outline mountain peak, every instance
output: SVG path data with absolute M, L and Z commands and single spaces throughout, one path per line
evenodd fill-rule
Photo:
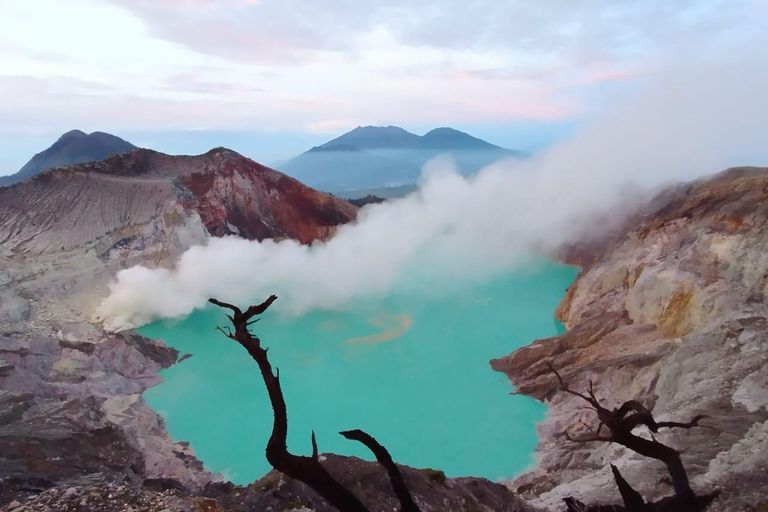
M 368 125 L 364 126 L 359 126 L 347 133 L 373 132 L 382 133 L 387 132 L 396 133 L 411 133 L 406 130 L 400 127 L 392 125 L 385 126 Z
M 324 144 L 315 147 L 290 160 L 281 163 L 280 168 L 301 181 L 324 190 L 339 193 L 355 189 L 364 189 L 374 187 L 397 187 L 415 183 L 425 163 L 435 156 L 446 153 L 452 156 L 460 172 L 468 175 L 502 158 L 514 157 L 521 158 L 525 154 L 502 148 L 450 127 L 438 127 L 421 136 L 417 135 L 397 126 L 369 126 L 358 127 Z
M 451 149 L 456 150 L 498 150 L 503 149 L 498 146 L 489 143 L 481 139 L 472 136 L 464 132 L 448 127 L 441 127 L 431 130 L 422 137 L 422 147 L 430 149 L 447 150 Z
M 102 160 L 110 156 L 133 150 L 136 146 L 116 136 L 103 132 L 95 132 L 88 134 L 80 130 L 75 129 L 67 132 L 57 139 L 55 143 L 45 150 L 37 154 L 15 174 L 8 176 L 0 177 L 0 187 L 18 183 L 43 172 L 50 168 Z
M 409 132 L 402 128 L 395 126 L 372 126 L 359 126 L 352 130 L 320 146 L 321 149 L 327 149 L 330 147 L 336 147 L 353 146 L 360 150 L 379 149 L 390 149 L 413 148 L 418 147 L 419 136 Z
M 217 146 L 204 153 L 206 155 L 215 155 L 236 156 L 243 156 L 233 150 L 223 146 Z
M 78 129 L 74 129 L 65 133 L 60 137 L 59 137 L 58 141 L 62 141 L 66 139 L 75 138 L 87 137 L 86 133 Z
M 412 133 L 400 127 L 392 125 L 384 126 L 369 126 L 359 126 L 335 139 L 314 148 L 309 151 L 321 151 L 353 147 L 359 150 L 386 149 L 469 150 L 502 150 L 504 149 L 451 127 L 438 127 L 421 136 Z
M 451 133 L 455 133 L 467 135 L 466 133 L 455 129 L 450 127 L 438 127 L 431 130 L 424 135 L 424 137 L 427 137 L 442 134 Z

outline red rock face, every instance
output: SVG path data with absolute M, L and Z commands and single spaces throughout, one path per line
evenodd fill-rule
M 13 186 L 0 188 L 0 255 L 27 254 L 42 254 L 87 248 L 108 256 L 115 248 L 128 248 L 130 252 L 138 254 L 153 246 L 155 252 L 177 252 L 204 240 L 203 228 L 213 237 L 233 234 L 254 240 L 293 238 L 305 244 L 332 236 L 338 226 L 354 219 L 358 209 L 345 201 L 312 189 L 283 174 L 258 164 L 232 151 L 220 148 L 198 156 L 171 156 L 144 149 L 133 151 L 98 162 L 53 169 Z
M 196 172 L 179 178 L 179 182 L 191 192 L 191 196 L 184 199 L 183 205 L 198 212 L 209 233 L 215 236 L 234 234 L 250 239 L 261 240 L 268 238 L 291 238 L 307 244 L 315 240 L 327 238 L 334 233 L 337 226 L 353 220 L 358 209 L 345 201 L 312 189 L 285 175 L 231 152 L 221 152 L 215 156 L 220 160 L 215 171 Z

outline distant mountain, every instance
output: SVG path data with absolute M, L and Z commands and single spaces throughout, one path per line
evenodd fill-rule
M 333 146 L 322 146 L 314 148 L 283 164 L 277 168 L 314 188 L 335 193 L 349 189 L 362 189 L 375 186 L 397 185 L 414 182 L 419 175 L 421 164 L 414 161 L 413 155 L 404 155 L 401 150 L 374 150 L 348 149 L 337 149 Z
M 434 129 L 429 132 L 420 138 L 420 147 L 424 149 L 453 150 L 509 151 L 463 132 L 450 128 L 444 127 Z M 523 156 L 520 152 L 519 156 Z
M 404 185 L 385 187 L 371 187 L 363 189 L 347 189 L 335 194 L 349 201 L 352 201 L 370 196 L 379 197 L 383 199 L 390 199 L 404 197 L 414 192 L 417 188 L 416 184 L 408 184 Z
M 396 126 L 379 127 L 375 126 L 366 126 L 364 127 L 358 127 L 345 134 L 322 145 L 318 148 L 326 148 L 344 146 L 352 146 L 361 150 L 382 149 L 398 149 L 417 148 L 421 137 Z
M 369 204 L 377 204 L 382 203 L 386 201 L 386 199 L 381 197 L 370 194 L 360 198 L 350 199 L 347 201 L 356 207 L 361 208 Z
M 334 144 L 327 143 L 321 146 L 314 147 L 307 152 L 317 153 L 328 152 L 344 151 L 357 152 L 361 151 L 358 147 L 353 145 L 344 143 Z
M 432 130 L 423 136 L 416 135 L 396 126 L 379 127 L 371 126 L 358 127 L 347 133 L 320 146 L 314 148 L 309 151 L 326 150 L 355 150 L 400 149 L 454 150 L 509 151 L 455 129 L 446 127 L 438 128 Z
M 525 154 L 499 147 L 460 131 L 446 127 L 433 129 L 422 137 L 395 126 L 380 127 L 366 126 L 357 128 L 278 165 L 279 169 L 313 187 L 342 195 L 352 190 L 361 191 L 364 196 L 366 190 L 381 187 L 400 187 L 415 184 L 424 164 L 432 158 L 441 154 L 450 154 L 463 174 L 469 175 L 502 158 L 523 158 Z
M 116 136 L 102 132 L 95 132 L 87 134 L 79 130 L 73 130 L 64 134 L 49 148 L 37 154 L 15 174 L 8 176 L 0 177 L 0 186 L 8 186 L 25 180 L 51 168 L 103 160 L 110 156 L 137 149 L 134 145 Z

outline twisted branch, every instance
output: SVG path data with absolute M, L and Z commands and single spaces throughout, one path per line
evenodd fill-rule
M 312 434 L 313 453 L 310 457 L 294 455 L 287 450 L 287 433 L 288 429 L 286 405 L 280 384 L 279 371 L 274 372 L 267 356 L 267 350 L 261 346 L 261 340 L 256 336 L 252 335 L 248 329 L 254 316 L 262 314 L 278 298 L 273 295 L 261 304 L 249 307 L 244 313 L 236 306 L 211 298 L 208 302 L 230 310 L 235 314 L 229 317 L 235 329 L 234 335 L 219 329 L 227 337 L 233 339 L 243 346 L 258 365 L 269 396 L 273 411 L 273 429 L 266 448 L 266 458 L 273 467 L 288 476 L 305 483 L 321 495 L 333 506 L 343 512 L 369 512 L 366 506 L 350 491 L 335 480 L 319 461 L 316 437 Z
M 384 467 L 387 472 L 394 491 L 401 505 L 400 512 L 419 512 L 419 509 L 415 503 L 406 485 L 399 469 L 392 459 L 387 449 L 383 446 L 374 438 L 368 434 L 358 429 L 354 430 L 340 432 L 341 435 L 348 439 L 357 441 L 363 444 L 373 453 L 380 465 Z
M 600 442 L 615 442 L 641 455 L 661 461 L 666 465 L 672 481 L 676 496 L 685 502 L 692 503 L 696 502 L 696 497 L 690 485 L 688 476 L 678 451 L 658 441 L 653 434 L 657 433 L 660 428 L 679 428 L 688 429 L 701 426 L 699 422 L 708 416 L 700 415 L 685 423 L 672 421 L 656 422 L 651 411 L 638 401 L 631 400 L 623 403 L 620 407 L 612 410 L 602 406 L 595 396 L 592 382 L 589 380 L 588 395 L 573 390 L 565 383 L 561 375 L 550 363 L 548 366 L 558 379 L 562 391 L 580 398 L 589 404 L 589 408 L 594 410 L 600 423 L 596 431 L 587 425 L 587 429 L 594 435 L 583 437 L 572 437 L 566 428 L 564 435 L 570 441 L 579 443 Z M 632 430 L 642 425 L 651 431 L 651 440 L 635 435 Z M 604 425 L 611 435 L 605 436 L 599 435 Z M 628 482 L 617 478 L 617 485 L 628 487 Z M 614 476 L 618 475 L 618 470 L 614 470 Z
M 307 484 L 341 512 L 369 512 L 363 503 L 350 491 L 335 480 L 320 463 L 316 436 L 313 430 L 311 435 L 312 455 L 308 457 L 295 455 L 287 450 L 287 410 L 280 383 L 279 367 L 273 371 L 267 355 L 268 349 L 261 346 L 261 340 L 250 332 L 249 327 L 259 320 L 257 316 L 263 314 L 278 297 L 273 295 L 261 304 L 250 306 L 244 313 L 240 308 L 213 298 L 209 299 L 210 303 L 232 311 L 234 315 L 227 315 L 235 330 L 233 334 L 230 328 L 216 327 L 225 336 L 238 342 L 257 363 L 268 392 L 274 415 L 273 429 L 266 448 L 266 458 L 274 468 L 290 477 Z M 346 438 L 359 441 L 372 451 L 381 465 L 386 469 L 396 495 L 401 505 L 401 512 L 420 512 L 412 498 L 397 467 L 386 449 L 371 436 L 360 430 L 340 432 Z

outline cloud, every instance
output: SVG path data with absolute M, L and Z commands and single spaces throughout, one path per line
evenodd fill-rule
M 424 181 L 417 193 L 407 198 L 365 208 L 355 223 L 341 228 L 333 239 L 307 247 L 290 240 L 253 242 L 232 237 L 212 239 L 208 245 L 189 249 L 173 269 L 131 268 L 118 273 L 107 298 L 98 309 L 98 316 L 108 328 L 132 327 L 160 317 L 179 317 L 203 306 L 210 295 L 241 304 L 256 302 L 274 292 L 280 296 L 278 311 L 295 315 L 316 309 L 342 309 L 352 301 L 385 294 L 397 283 L 409 283 L 418 272 L 420 289 L 438 289 L 447 286 L 469 286 L 508 272 L 584 233 L 596 215 L 608 211 L 616 219 L 628 205 L 625 189 L 630 182 L 646 188 L 673 179 L 688 179 L 740 163 L 737 157 L 755 148 L 763 148 L 764 113 L 768 110 L 768 68 L 765 55 L 749 53 L 744 47 L 738 60 L 697 62 L 675 60 L 669 64 L 644 93 L 550 152 L 524 162 L 498 162 L 469 180 L 458 175 L 450 161 L 439 159 L 426 165 Z
M 481 0 L 427 0 L 417 3 L 406 0 L 379 1 L 375 0 L 262 0 L 257 2 L 176 0 L 112 0 L 142 18 L 156 37 L 183 44 L 199 52 L 239 62 L 276 65 L 317 60 L 325 52 L 355 54 L 361 37 L 382 29 L 406 46 L 481 51 L 513 48 L 523 50 L 534 60 L 553 53 L 585 60 L 619 60 L 631 55 L 645 55 L 680 39 L 718 33 L 747 20 L 750 9 L 758 5 L 757 1 L 733 2 L 725 0 L 628 0 L 619 4 L 593 0 L 578 2 L 555 0 L 545 2 Z
M 628 0 L 620 3 L 555 0 L 546 2 L 474 0 L 377 1 L 371 0 L 76 0 L 9 0 L 0 23 L 0 56 L 4 63 L 1 81 L 35 80 L 34 89 L 13 88 L 14 101 L 0 105 L 7 126 L 23 130 L 90 125 L 97 129 L 217 129 L 328 130 L 331 126 L 386 123 L 427 125 L 575 119 L 605 107 L 603 85 L 628 88 L 642 75 L 652 73 L 663 53 L 690 40 L 728 41 L 761 28 L 756 11 L 766 11 L 758 2 Z M 55 48 L 58 60 L 51 62 L 51 48 Z M 75 80 L 92 85 L 76 88 Z
M 532 80 L 507 82 L 499 80 L 451 80 L 443 73 L 391 73 L 376 69 L 376 60 L 358 67 L 341 64 L 308 65 L 280 74 L 230 64 L 212 63 L 175 68 L 174 54 L 170 54 L 167 65 L 153 62 L 152 67 L 163 71 L 137 76 L 135 70 L 127 73 L 119 66 L 114 75 L 100 64 L 98 73 L 67 73 L 66 69 L 48 70 L 44 76 L 32 73 L 4 76 L 0 71 L 0 88 L 15 100 L 0 104 L 5 129 L 27 130 L 45 128 L 51 130 L 77 125 L 102 130 L 142 129 L 246 129 L 257 127 L 273 130 L 292 130 L 329 131 L 335 126 L 340 129 L 361 124 L 455 124 L 465 122 L 504 122 L 513 119 L 561 119 L 579 111 L 578 104 L 570 98 Z M 434 52 L 411 52 L 415 62 L 429 62 L 437 57 Z M 407 49 L 396 47 L 396 53 L 386 58 L 394 59 Z
M 74 126 L 95 130 L 137 128 L 162 125 L 166 128 L 188 128 L 199 127 L 212 128 L 247 125 L 260 116 L 259 108 L 266 100 L 255 101 L 251 95 L 231 97 L 227 108 L 222 108 L 222 103 L 212 98 L 185 97 L 177 92 L 176 97 L 149 97 L 116 91 L 100 83 L 61 77 L 50 77 L 45 79 L 29 76 L 4 77 L 0 75 L 0 94 L 7 98 L 13 97 L 14 101 L 0 102 L 0 116 L 3 120 L 3 131 L 26 132 L 43 125 L 48 130 L 60 131 L 70 129 Z
M 265 92 L 264 88 L 259 87 L 249 84 L 207 80 L 199 75 L 190 73 L 171 75 L 166 79 L 165 83 L 169 89 L 184 93 L 196 93 L 218 95 L 239 95 Z
M 364 124 L 361 120 L 345 119 L 330 119 L 306 124 L 305 129 L 309 132 L 314 133 L 337 134 L 337 133 L 347 131 L 355 127 Z
M 350 35 L 362 26 L 369 26 L 376 11 L 369 1 L 333 0 L 326 2 L 291 0 L 279 1 L 265 0 L 257 2 L 234 1 L 156 0 L 112 0 L 116 4 L 129 10 L 145 22 L 152 35 L 158 38 L 182 44 L 200 53 L 211 55 L 242 63 L 253 64 L 284 65 L 318 59 L 322 51 L 335 51 L 344 48 Z

